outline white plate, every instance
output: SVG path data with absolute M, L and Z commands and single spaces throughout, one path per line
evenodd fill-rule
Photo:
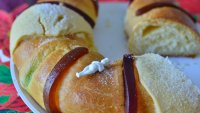
M 101 3 L 100 5 L 100 9 L 99 16 L 95 30 L 95 43 L 100 53 L 101 53 L 105 56 L 113 60 L 115 60 L 121 58 L 126 53 L 128 53 L 127 47 L 127 43 L 124 32 L 123 27 L 124 29 L 123 21 L 124 19 L 127 6 L 128 6 L 127 3 Z M 181 70 L 186 73 L 191 80 L 200 88 L 200 57 L 198 57 L 194 59 L 190 58 L 170 58 L 171 61 Z M 19 84 L 18 72 L 15 67 L 12 61 L 11 62 L 11 73 L 13 81 L 18 93 L 22 99 L 27 105 L 34 113 L 44 113 L 45 111 L 29 96 L 25 90 L 23 90 Z

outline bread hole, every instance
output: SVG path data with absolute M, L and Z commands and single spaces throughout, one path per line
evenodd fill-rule
M 56 20 L 54 24 L 54 26 L 58 23 L 64 19 L 63 15 L 59 15 Z
M 160 26 L 150 26 L 146 27 L 143 31 L 142 37 L 143 36 L 144 37 L 148 34 L 160 28 Z

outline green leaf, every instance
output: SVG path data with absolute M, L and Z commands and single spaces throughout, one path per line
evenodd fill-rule
M 198 20 L 198 16 L 197 15 L 193 15 L 193 17 L 194 17 L 197 22 Z
M 0 113 L 21 113 L 23 112 L 19 112 L 14 110 L 8 109 L 3 109 L 5 110 L 0 110 Z
M 0 65 L 0 82 L 4 83 L 5 84 L 12 84 L 12 82 L 10 70 L 9 68 L 3 65 Z
M 6 103 L 9 99 L 11 97 L 7 96 L 0 96 L 0 104 L 2 104 Z
M 3 109 L 5 110 L 0 110 L 0 113 L 25 113 L 23 112 L 21 112 L 10 109 Z M 34 113 L 32 112 L 25 112 L 27 113 Z

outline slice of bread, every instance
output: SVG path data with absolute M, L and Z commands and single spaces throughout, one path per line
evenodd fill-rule
M 180 71 L 167 59 L 155 54 L 146 54 L 142 56 L 135 57 L 136 59 L 135 64 L 137 68 L 141 84 L 142 84 L 148 93 L 149 93 L 153 100 L 156 113 L 199 113 L 200 111 L 200 91 L 198 87 L 194 85 L 190 79 L 189 79 Z
M 154 9 L 149 10 L 143 14 L 139 15 L 137 15 L 138 10 L 141 9 L 146 6 L 149 6 L 156 3 L 165 4 L 167 1 L 167 4 L 175 4 L 168 0 L 147 0 L 149 1 L 143 0 L 136 0 L 128 7 L 125 23 L 125 30 L 127 34 L 128 38 L 128 46 L 131 52 L 136 55 L 141 55 L 145 53 L 155 53 L 160 54 L 166 56 L 192 56 L 196 55 L 200 53 L 200 36 L 198 32 L 194 22 L 186 13 L 181 10 L 177 8 L 167 6 L 152 8 Z

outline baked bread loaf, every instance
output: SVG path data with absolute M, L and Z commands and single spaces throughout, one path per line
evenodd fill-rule
M 19 76 L 22 87 L 27 90 L 38 103 L 45 109 L 45 106 L 43 100 L 43 91 L 46 80 L 52 69 L 63 56 L 72 50 L 78 47 L 84 47 L 88 48 L 88 51 L 94 51 L 90 54 L 95 54 L 94 57 L 89 58 L 88 62 L 96 59 L 102 58 L 102 55 L 95 53 L 96 49 L 93 42 L 93 32 L 92 27 L 86 19 L 81 15 L 84 12 L 81 7 L 76 13 L 76 8 L 68 8 L 69 3 L 66 7 L 65 3 L 59 4 L 62 2 L 51 2 L 49 3 L 39 3 L 29 8 L 19 15 L 13 24 L 11 31 L 10 42 L 10 50 L 12 58 L 16 66 L 19 71 Z M 93 11 L 97 12 L 96 8 L 93 9 Z M 38 84 L 38 81 L 42 81 L 41 84 Z M 92 2 L 92 0 L 88 0 L 87 2 Z M 36 81 L 32 81 L 32 79 L 36 79 Z M 78 3 L 77 6 L 82 3 Z M 35 89 L 30 89 L 33 87 Z M 90 9 L 87 10 L 90 11 Z
M 38 104 L 48 112 L 55 113 L 86 113 L 90 112 L 95 113 L 126 113 L 154 113 L 166 112 L 173 113 L 196 113 L 200 111 L 200 90 L 184 75 L 178 70 L 166 59 L 158 55 L 152 54 L 148 54 L 141 56 L 125 55 L 123 60 L 119 60 L 107 65 L 103 71 L 94 73 L 84 77 L 77 78 L 76 73 L 81 71 L 93 61 L 99 61 L 104 58 L 101 54 L 97 52 L 93 42 L 93 33 L 91 24 L 74 9 L 64 3 L 54 2 L 36 4 L 25 11 L 15 20 L 15 21 L 12 27 L 11 34 L 10 49 L 12 56 L 12 58 L 19 72 L 20 85 L 29 93 Z M 89 15 L 89 11 L 84 13 Z M 94 8 L 89 10 L 95 10 Z M 83 12 L 88 10 L 82 10 Z M 91 2 L 90 0 L 86 2 Z
M 125 23 L 125 29 L 128 39 L 128 47 L 131 52 L 136 55 L 141 55 L 145 53 L 157 53 L 166 56 L 194 56 L 200 53 L 200 36 L 196 28 L 195 21 L 191 15 L 179 7 L 175 5 L 174 0 L 133 0 L 130 4 L 126 14 Z

